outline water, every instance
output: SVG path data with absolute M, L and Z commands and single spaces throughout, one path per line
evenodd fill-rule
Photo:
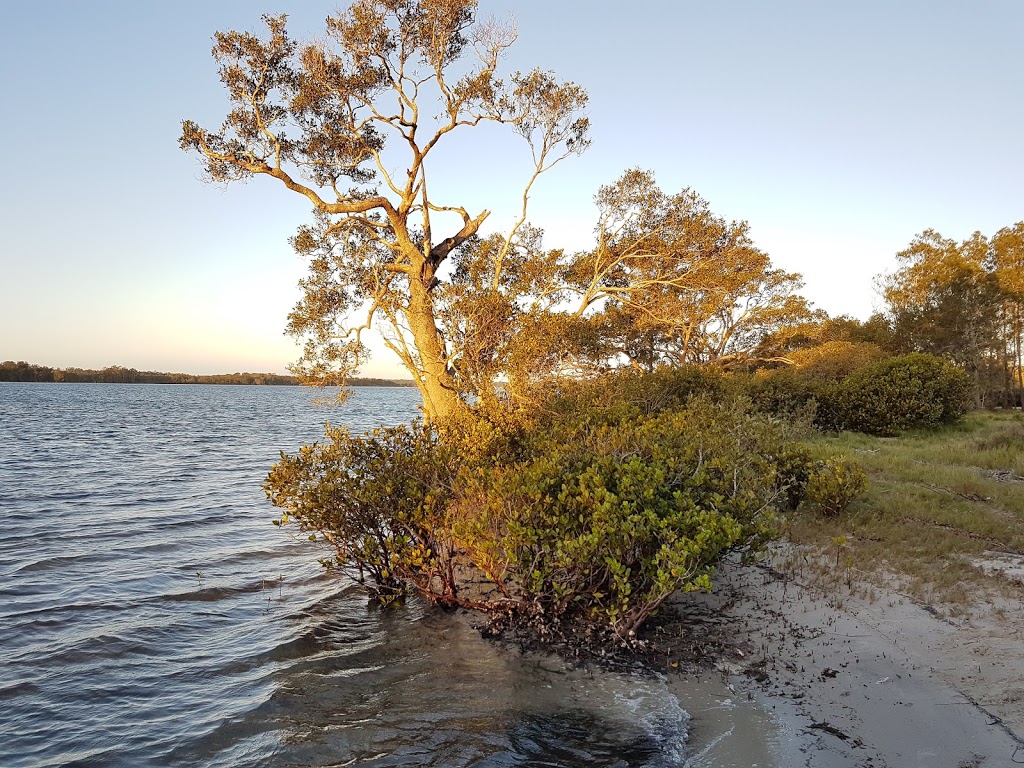
M 736 725 L 730 720 L 704 734 L 705 745 L 689 743 L 690 716 L 666 681 L 566 669 L 554 659 L 524 658 L 480 638 L 467 616 L 443 613 L 414 602 L 403 609 L 377 610 L 351 582 L 325 574 L 316 561 L 325 552 L 269 523 L 276 515 L 258 486 L 278 454 L 319 438 L 325 419 L 357 431 L 413 419 L 419 394 L 413 389 L 360 389 L 344 407 L 325 410 L 311 404 L 309 391 L 285 387 L 246 387 L 2 384 L 0 393 L 0 652 L 0 766 L 560 766 L 732 765 L 711 748 Z

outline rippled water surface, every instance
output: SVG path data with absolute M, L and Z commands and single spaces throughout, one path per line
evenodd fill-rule
M 566 766 L 683 766 L 690 717 L 664 683 L 625 676 L 569 672 L 553 661 L 521 658 L 481 639 L 464 618 L 413 605 L 397 610 L 375 610 L 352 585 L 323 573 L 312 545 L 270 525 L 274 514 L 259 485 L 278 454 L 319 438 L 325 419 L 357 431 L 414 418 L 419 394 L 413 389 L 360 389 L 344 407 L 327 410 L 311 405 L 309 391 L 286 387 L 0 384 L 0 639 L 0 766 Z

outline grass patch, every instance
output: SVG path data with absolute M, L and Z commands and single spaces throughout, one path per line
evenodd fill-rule
M 887 571 L 906 578 L 914 596 L 954 603 L 965 602 L 981 588 L 1000 587 L 1000 591 L 1019 595 L 1024 589 L 1019 583 L 987 575 L 971 563 L 992 551 L 1024 556 L 1024 413 L 1008 411 L 970 413 L 957 425 L 890 438 L 872 437 L 857 433 L 819 434 L 806 441 L 812 453 L 821 456 L 841 454 L 857 462 L 870 477 L 869 489 L 836 518 L 826 519 L 807 510 L 793 517 L 789 533 L 795 543 L 819 549 L 838 577 L 848 579 L 843 566 L 860 574 Z M 837 538 L 844 541 L 844 558 L 836 569 L 834 557 L 824 556 L 835 551 Z

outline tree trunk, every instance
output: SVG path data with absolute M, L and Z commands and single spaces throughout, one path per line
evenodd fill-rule
M 428 421 L 444 420 L 461 412 L 467 407 L 460 395 L 447 364 L 447 356 L 436 323 L 429 291 L 419 279 L 410 279 L 410 297 L 407 318 L 420 359 L 420 369 L 417 382 L 423 398 L 423 409 L 425 417 Z
M 1015 343 L 1015 356 L 1017 380 L 1018 386 L 1024 388 L 1024 367 L 1022 367 L 1022 325 L 1020 317 L 1020 307 L 1017 307 L 1015 313 L 1015 327 L 1014 331 Z

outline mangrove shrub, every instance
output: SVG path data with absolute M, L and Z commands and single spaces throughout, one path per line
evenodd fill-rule
M 646 385 L 631 376 L 612 378 L 599 388 L 551 393 L 530 411 L 478 408 L 478 417 L 464 422 L 391 428 L 356 437 L 340 429 L 329 429 L 326 440 L 281 459 L 264 484 L 271 501 L 284 510 L 279 523 L 296 522 L 302 530 L 334 547 L 333 563 L 385 602 L 413 591 L 443 605 L 481 608 L 544 632 L 573 623 L 628 638 L 675 592 L 708 588 L 715 563 L 730 550 L 757 546 L 771 535 L 779 513 L 799 504 L 818 464 L 788 438 L 786 423 L 750 409 L 745 401 L 718 403 L 705 396 L 685 397 L 707 385 L 687 375 L 659 409 L 643 394 Z M 633 395 L 615 408 L 611 380 Z

